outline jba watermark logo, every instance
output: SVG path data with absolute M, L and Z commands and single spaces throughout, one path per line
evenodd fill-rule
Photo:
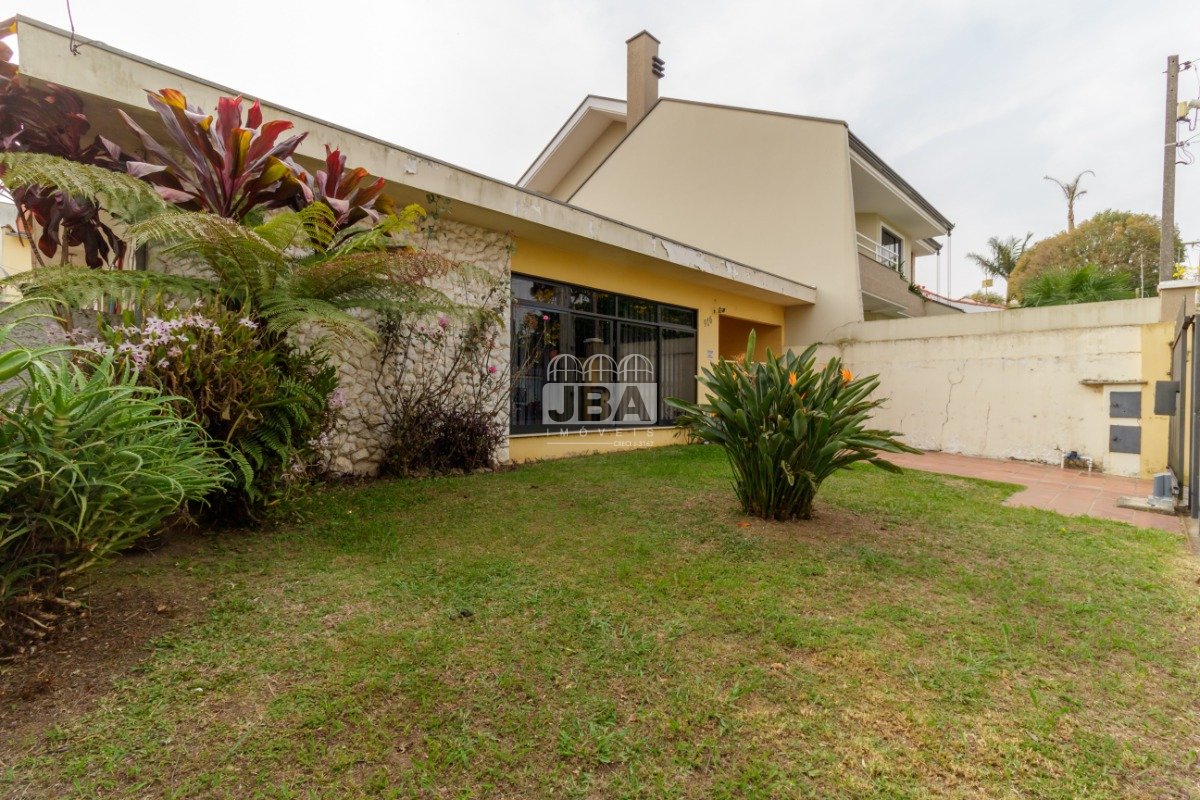
M 548 366 L 548 382 L 543 385 L 542 396 L 543 424 L 552 425 L 576 424 L 619 425 L 653 424 L 657 422 L 658 404 L 653 364 L 646 356 L 639 354 L 626 355 L 619 363 L 606 354 L 595 354 L 581 361 L 572 354 L 560 354 L 552 359 Z

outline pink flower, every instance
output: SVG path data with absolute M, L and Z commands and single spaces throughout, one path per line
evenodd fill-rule
M 168 351 L 168 355 L 172 357 L 176 358 L 182 355 L 182 350 L 177 346 L 172 346 Z
M 248 317 L 243 317 L 238 320 L 238 324 L 246 328 L 253 330 L 259 327 L 258 323 L 252 319 Z
M 449 321 L 447 317 L 443 315 L 440 315 L 437 321 L 438 326 L 443 330 L 447 329 L 449 325 Z
M 494 365 L 489 365 L 487 371 L 489 375 L 494 374 L 497 372 L 497 367 Z
M 544 321 L 548 321 L 550 320 L 550 316 L 546 314 L 542 314 L 542 320 Z

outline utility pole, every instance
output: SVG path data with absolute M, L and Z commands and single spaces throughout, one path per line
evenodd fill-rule
M 1163 188 L 1160 247 L 1159 281 L 1169 281 L 1173 277 L 1175 258 L 1175 231 L 1174 218 L 1176 153 L 1177 141 L 1179 56 L 1172 55 L 1167 58 L 1167 78 L 1165 136 L 1163 156 Z

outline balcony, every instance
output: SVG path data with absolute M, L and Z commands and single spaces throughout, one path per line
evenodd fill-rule
M 924 316 L 926 312 L 923 298 L 911 291 L 905 261 L 892 249 L 886 247 L 859 232 L 857 236 L 857 246 L 863 309 L 868 318 L 899 318 Z
M 864 256 L 878 264 L 894 271 L 902 278 L 907 278 L 904 271 L 904 264 L 899 252 L 892 248 L 886 247 L 879 242 L 875 241 L 865 234 L 858 232 L 856 236 L 857 240 L 857 247 L 860 257 Z

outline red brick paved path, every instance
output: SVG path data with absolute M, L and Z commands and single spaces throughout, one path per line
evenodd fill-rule
M 939 452 L 929 452 L 921 455 L 897 454 L 887 458 L 905 468 L 1018 484 L 1027 487 L 1006 500 L 1005 505 L 1033 507 L 1053 511 L 1070 516 L 1089 516 L 1121 521 L 1144 527 L 1156 528 L 1181 533 L 1186 531 L 1177 517 L 1117 507 L 1117 500 L 1124 496 L 1146 497 L 1151 492 L 1151 481 L 1103 474 L 1076 469 L 1061 469 L 1055 466 L 1016 461 L 979 458 Z

